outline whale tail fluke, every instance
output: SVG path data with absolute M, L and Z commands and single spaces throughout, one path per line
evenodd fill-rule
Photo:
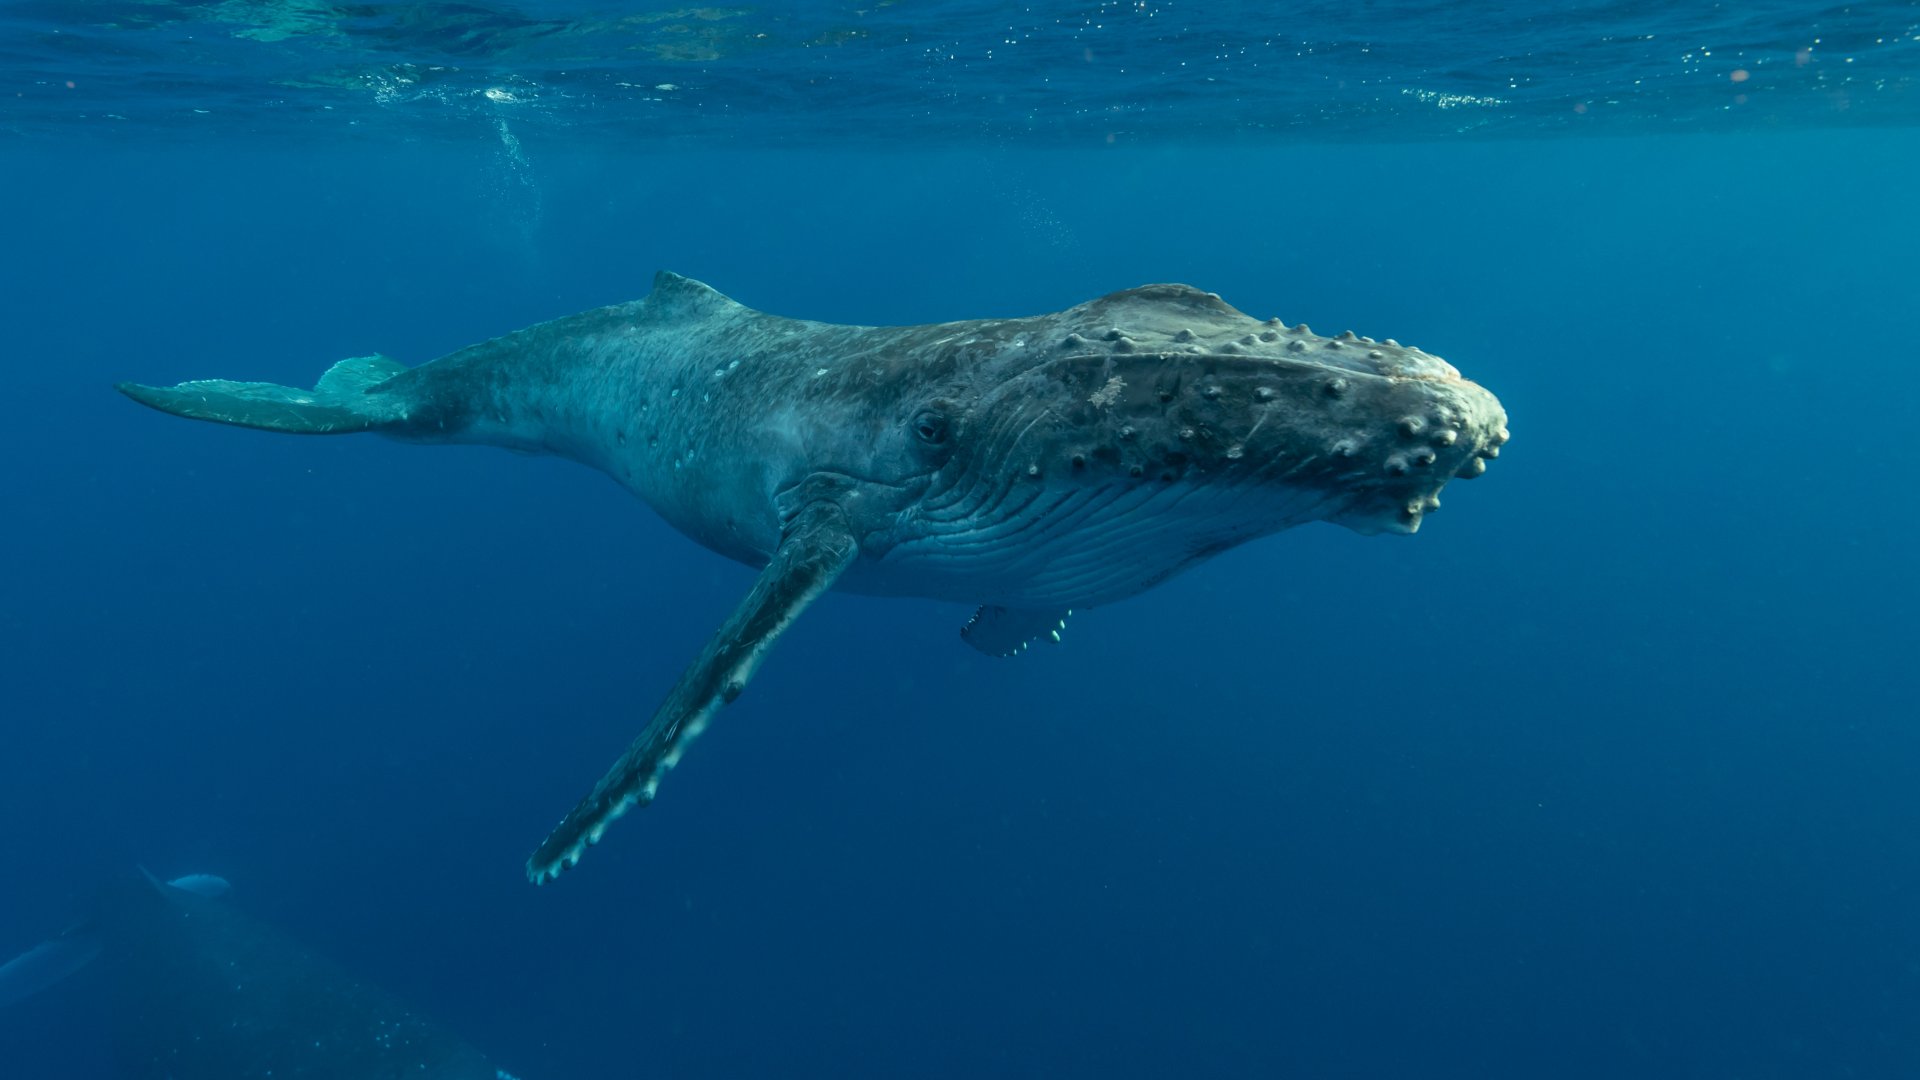
M 294 434 L 336 434 L 375 430 L 401 423 L 407 419 L 406 395 L 380 392 L 383 385 L 409 368 L 387 357 L 377 355 L 343 360 L 330 367 L 311 391 L 269 383 L 204 380 L 184 382 L 169 388 L 119 382 L 115 388 L 139 403 L 175 415 L 233 425 Z

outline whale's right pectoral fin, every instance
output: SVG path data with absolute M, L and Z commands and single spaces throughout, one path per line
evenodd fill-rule
M 626 752 L 539 846 L 527 863 L 526 874 L 536 885 L 552 879 L 578 862 L 586 847 L 597 842 L 609 824 L 633 807 L 651 803 L 661 775 L 676 762 L 689 740 L 700 732 L 715 712 L 739 696 L 772 643 L 815 598 L 825 592 L 858 555 L 858 545 L 843 509 L 830 500 L 805 503 L 788 523 L 779 547 L 749 593 L 690 666 Z
M 200 379 L 162 388 L 122 382 L 115 387 L 133 400 L 163 412 L 188 418 L 294 434 L 331 434 L 367 431 L 407 419 L 403 399 L 395 395 L 368 392 L 408 368 L 389 358 L 379 355 L 346 359 L 333 365 L 310 391 L 269 383 Z

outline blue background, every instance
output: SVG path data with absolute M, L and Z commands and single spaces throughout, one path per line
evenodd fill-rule
M 131 863 L 233 878 L 237 901 L 431 1012 L 527 1079 L 676 1076 L 1900 1077 L 1920 1074 L 1920 739 L 1913 723 L 1914 335 L 1917 142 L 1903 130 L 1395 145 L 1137 144 L 884 150 L 608 149 L 525 135 L 520 159 L 495 141 L 9 143 L 0 177 L 0 365 L 0 567 L 0 954 L 60 930 L 102 879 Z M 642 813 L 552 888 L 523 883 L 524 855 L 611 759 L 750 582 L 751 572 L 694 547 L 597 474 L 555 460 L 355 439 L 291 439 L 177 421 L 121 400 L 110 383 L 224 376 L 308 385 L 334 359 L 379 350 L 412 363 L 544 319 L 642 295 L 654 268 L 673 268 L 774 313 L 881 324 L 1038 313 L 1146 281 L 1189 281 L 1250 312 L 1420 344 L 1500 394 L 1515 432 L 1507 453 L 1409 541 L 1312 526 L 1239 549 L 1134 601 L 1075 615 L 1065 646 L 993 662 L 959 643 L 962 606 L 829 595 L 805 617 Z M 0 1016 L 5 1076 L 108 1076 L 92 975 Z

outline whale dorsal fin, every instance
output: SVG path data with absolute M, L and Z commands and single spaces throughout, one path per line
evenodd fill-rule
M 651 294 L 645 299 L 649 314 L 660 320 L 698 320 L 744 309 L 742 305 L 702 282 L 663 270 L 656 273 Z

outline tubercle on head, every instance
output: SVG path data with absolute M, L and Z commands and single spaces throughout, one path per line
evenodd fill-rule
M 1052 317 L 1054 351 L 1120 354 L 1161 352 L 1190 355 L 1267 356 L 1277 359 L 1310 360 L 1337 367 L 1413 377 L 1459 378 L 1459 372 L 1440 358 L 1390 338 L 1379 340 L 1347 330 L 1330 337 L 1315 334 L 1305 322 L 1288 325 L 1280 318 L 1256 321 L 1209 294 L 1183 286 L 1146 286 L 1105 297 Z
M 1017 460 L 968 459 L 1016 485 L 1203 482 L 1273 483 L 1322 489 L 1335 496 L 1324 515 L 1363 531 L 1412 532 L 1440 503 L 1438 492 L 1450 479 L 1478 477 L 1505 441 L 1504 414 L 1492 396 L 1476 385 L 1432 366 L 1444 363 L 1419 353 L 1426 368 L 1411 374 L 1374 362 L 1373 353 L 1409 352 L 1396 343 L 1342 335 L 1340 349 L 1351 362 L 1330 363 L 1283 349 L 1285 342 L 1305 342 L 1310 331 L 1271 324 L 1250 338 L 1270 351 L 1256 356 L 1238 339 L 1239 352 L 1193 351 L 1172 347 L 1124 352 L 1110 346 L 1133 335 L 1125 324 L 1061 336 L 1052 356 L 1018 373 L 996 403 L 1006 410 L 990 428 L 1021 435 Z M 1172 326 L 1167 340 L 1202 337 L 1193 326 Z

